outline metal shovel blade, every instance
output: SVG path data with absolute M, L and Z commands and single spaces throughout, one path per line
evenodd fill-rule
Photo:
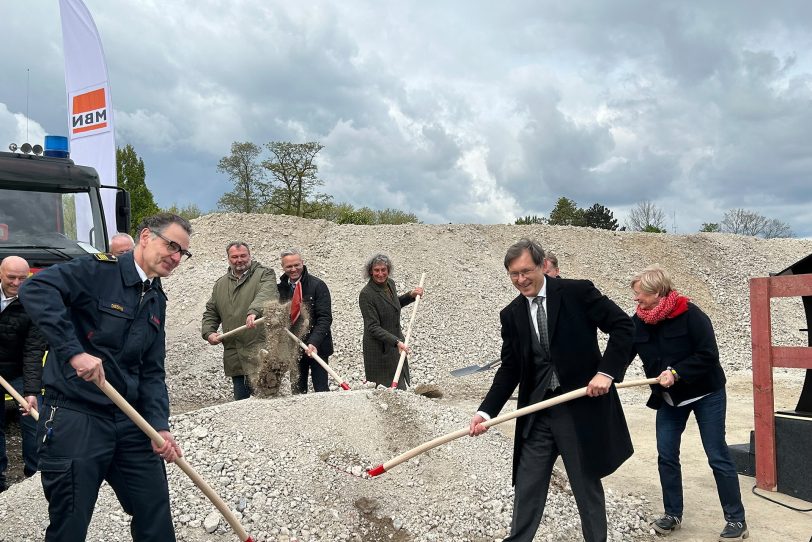
M 454 377 L 459 377 L 475 373 L 484 371 L 489 370 L 497 366 L 501 363 L 501 359 L 498 359 L 486 364 L 481 366 L 475 365 L 457 369 L 450 371 L 450 374 Z

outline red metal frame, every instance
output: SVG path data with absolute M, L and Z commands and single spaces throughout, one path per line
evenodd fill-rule
M 751 332 L 753 388 L 754 397 L 756 481 L 758 488 L 776 492 L 777 484 L 773 380 L 772 368 L 776 367 L 812 369 L 812 347 L 772 347 L 770 299 L 777 297 L 792 297 L 812 295 L 812 274 L 795 275 L 755 278 L 750 279 Z

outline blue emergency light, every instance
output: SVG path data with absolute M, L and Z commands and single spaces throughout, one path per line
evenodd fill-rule
M 61 158 L 69 158 L 69 145 L 68 138 L 64 136 L 46 135 L 44 139 L 44 155 L 47 156 Z

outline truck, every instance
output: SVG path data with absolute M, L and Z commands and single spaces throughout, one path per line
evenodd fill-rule
M 0 152 L 0 260 L 9 254 L 26 258 L 34 272 L 51 265 L 84 255 L 109 251 L 107 227 L 101 194 L 103 188 L 116 189 L 116 230 L 124 232 L 129 231 L 130 215 L 129 194 L 121 188 L 101 185 L 97 172 L 92 168 L 75 164 L 65 153 L 61 156 L 43 156 L 14 152 Z

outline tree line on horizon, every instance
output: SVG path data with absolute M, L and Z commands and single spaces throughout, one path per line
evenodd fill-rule
M 296 143 L 276 141 L 265 144 L 268 155 L 263 159 L 263 149 L 252 142 L 233 142 L 228 156 L 221 158 L 216 169 L 227 176 L 233 185 L 233 189 L 224 193 L 218 201 L 218 211 L 279 214 L 328 220 L 340 224 L 359 224 L 363 225 L 420 223 L 415 214 L 392 208 L 375 210 L 366 206 L 356 207 L 350 203 L 333 201 L 331 196 L 317 191 L 325 182 L 319 177 L 315 157 L 325 147 L 317 142 Z M 667 234 L 665 212 L 649 200 L 638 201 L 630 211 L 624 225 L 620 226 L 609 208 L 599 203 L 581 209 L 574 200 L 561 196 L 548 216 L 534 214 L 516 218 L 514 224 L 521 225 L 536 224 L 567 225 L 612 230 L 624 230 Z M 133 228 L 145 217 L 164 210 L 191 219 L 206 214 L 194 203 L 181 207 L 174 203 L 165 210 L 159 207 L 147 185 L 144 163 L 130 144 L 116 150 L 118 186 L 130 192 Z M 737 208 L 726 211 L 720 221 L 703 223 L 700 232 L 721 232 L 770 238 L 795 237 L 791 227 L 778 219 L 769 218 L 751 210 Z
M 590 208 L 579 208 L 574 200 L 566 197 L 559 197 L 548 218 L 541 215 L 528 215 L 515 219 L 514 224 L 521 225 L 536 224 L 567 225 L 612 230 L 624 230 L 654 233 L 667 233 L 665 212 L 649 200 L 638 201 L 630 211 L 624 226 L 618 228 L 618 223 L 610 209 L 596 202 Z M 720 222 L 703 223 L 699 232 L 722 233 L 729 233 L 762 237 L 766 239 L 795 237 L 789 225 L 777 219 L 766 217 L 754 211 L 740 208 L 736 208 L 725 212 Z

